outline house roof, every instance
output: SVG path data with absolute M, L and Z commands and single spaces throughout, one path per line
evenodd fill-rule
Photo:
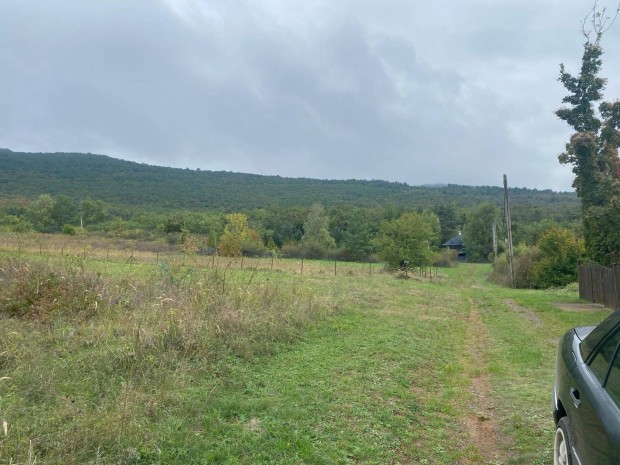
M 444 247 L 449 247 L 462 246 L 463 244 L 462 239 L 462 235 L 458 234 L 443 244 L 441 245 Z

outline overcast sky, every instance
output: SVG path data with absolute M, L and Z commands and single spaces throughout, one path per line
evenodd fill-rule
M 504 172 L 511 186 L 571 191 L 572 171 L 556 161 L 570 135 L 569 127 L 554 115 L 566 93 L 557 80 L 560 62 L 577 73 L 584 42 L 579 23 L 593 4 L 588 0 L 251 0 L 31 0 L 0 0 L 0 147 L 29 152 L 88 152 L 157 165 L 324 179 L 377 179 L 405 182 L 412 185 L 443 183 L 474 185 L 501 185 Z M 609 78 L 605 98 L 620 99 L 620 21 L 603 37 L 603 76 Z M 608 0 L 598 0 L 613 13 L 618 3 Z

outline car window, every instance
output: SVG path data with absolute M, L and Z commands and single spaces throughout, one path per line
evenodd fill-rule
M 616 354 L 614 361 L 612 365 L 608 379 L 605 388 L 608 393 L 615 403 L 620 409 L 620 355 Z
M 600 343 L 612 329 L 620 325 L 620 311 L 614 311 L 602 322 L 597 326 L 593 328 L 589 334 L 585 337 L 580 345 L 580 350 L 583 360 L 589 360 L 591 356 Z
M 590 368 L 601 384 L 604 384 L 609 368 L 611 360 L 614 356 L 617 347 L 620 340 L 620 330 L 616 330 L 612 335 L 605 340 L 590 363 Z

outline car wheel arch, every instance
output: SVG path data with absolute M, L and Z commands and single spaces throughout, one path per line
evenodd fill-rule
M 567 413 L 560 398 L 556 396 L 555 403 L 553 414 L 555 425 L 557 426 L 561 418 L 566 417 L 567 417 Z

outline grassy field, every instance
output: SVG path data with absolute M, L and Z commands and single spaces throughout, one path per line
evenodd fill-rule
M 575 291 L 517 291 L 498 287 L 486 281 L 487 266 L 463 265 L 431 276 L 402 279 L 356 263 L 333 272 L 333 263 L 308 262 L 302 274 L 297 261 L 274 269 L 267 260 L 246 267 L 212 266 L 192 258 L 167 256 L 159 260 L 129 260 L 123 255 L 89 257 L 74 251 L 50 254 L 44 246 L 19 252 L 10 247 L 0 254 L 0 464 L 506 464 L 552 464 L 553 423 L 550 415 L 549 396 L 558 337 L 571 326 L 601 321 L 608 312 L 600 309 L 561 309 L 559 303 L 578 302 Z

